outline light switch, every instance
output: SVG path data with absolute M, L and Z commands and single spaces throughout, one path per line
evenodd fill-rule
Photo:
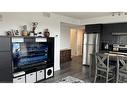
M 3 21 L 3 15 L 0 14 L 0 21 Z

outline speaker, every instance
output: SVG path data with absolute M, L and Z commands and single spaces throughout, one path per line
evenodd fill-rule
M 46 71 L 46 79 L 52 77 L 54 73 L 53 67 L 49 67 L 51 68 L 47 68 Z

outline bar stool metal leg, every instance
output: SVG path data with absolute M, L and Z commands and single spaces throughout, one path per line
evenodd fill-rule
M 96 83 L 97 75 L 97 70 L 96 68 L 95 73 L 94 83 Z
M 119 77 L 119 60 L 117 56 L 117 68 L 116 79 L 116 83 L 118 83 Z

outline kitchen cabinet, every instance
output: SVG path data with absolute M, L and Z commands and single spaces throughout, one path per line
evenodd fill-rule
M 103 27 L 103 32 L 108 33 L 122 33 L 127 32 L 127 23 L 116 23 L 112 24 L 104 24 Z
M 10 38 L 8 37 L 1 36 L 0 39 L 0 82 L 12 82 L 13 81 L 12 74 L 12 66 L 11 53 Z
M 94 24 L 90 25 L 85 25 L 85 29 L 86 33 L 100 33 L 102 30 L 102 25 L 100 24 Z
M 0 51 L 10 51 L 11 50 L 10 43 L 10 38 L 6 37 L 0 37 Z
M 8 82 L 12 82 L 13 81 L 12 70 L 12 62 L 11 64 L 12 60 L 11 62 L 11 56 L 10 52 L 0 52 L 0 82 L 4 82 L 4 83 Z
M 103 33 L 108 34 L 112 33 L 113 29 L 112 24 L 104 24 L 103 27 L 102 31 L 103 29 Z
M 109 32 L 116 33 L 127 33 L 127 23 L 115 23 L 113 24 L 109 24 L 111 28 L 112 31 Z
M 113 24 L 111 24 L 111 26 L 113 30 L 113 31 L 110 32 L 112 33 L 116 33 L 120 32 L 121 28 L 121 24 L 117 23 Z
M 124 23 L 122 27 L 124 33 L 127 33 L 127 23 Z
M 102 42 L 114 43 L 113 42 L 113 38 L 111 34 L 105 34 L 104 32 L 101 36 L 101 38 L 100 38 Z
M 122 33 L 127 33 L 127 23 L 118 23 L 120 24 L 115 24 L 115 31 L 113 32 Z
M 106 41 L 111 42 L 112 40 L 112 31 L 111 33 L 112 29 L 110 24 L 104 24 L 103 27 L 101 34 L 100 32 L 101 36 L 101 40 L 104 41 L 105 41 L 108 42 Z
M 127 38 L 123 36 L 126 36 L 124 35 L 120 36 L 122 35 L 113 35 L 113 33 L 127 33 L 127 23 L 114 23 L 112 24 L 105 24 L 101 25 L 104 27 L 102 27 L 102 31 L 100 35 L 101 35 L 101 39 L 100 37 L 101 41 L 105 41 L 110 43 L 111 44 L 119 44 L 126 43 L 126 40 Z

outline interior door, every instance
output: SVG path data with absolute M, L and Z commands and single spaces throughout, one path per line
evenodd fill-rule
M 77 56 L 77 33 L 76 29 L 71 29 L 70 32 L 70 37 L 71 49 L 71 53 L 72 57 L 75 56 Z
M 83 37 L 84 33 L 83 30 L 78 30 L 77 33 L 77 55 L 79 55 L 77 56 L 82 55 L 83 51 Z

